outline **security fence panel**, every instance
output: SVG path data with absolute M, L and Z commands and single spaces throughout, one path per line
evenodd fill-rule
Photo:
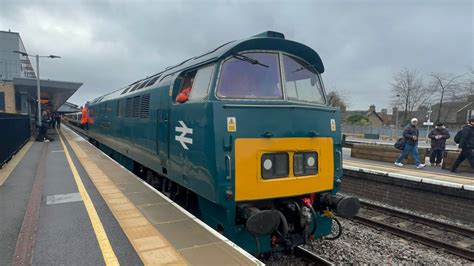
M 22 145 L 28 141 L 30 137 L 30 118 L 26 115 L 21 115 L 0 113 L 0 169 L 22 146 Z

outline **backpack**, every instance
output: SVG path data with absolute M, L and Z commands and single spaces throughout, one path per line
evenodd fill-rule
M 454 138 L 454 142 L 457 144 L 459 144 L 462 137 L 462 131 L 464 130 L 459 130 L 461 131 L 458 131 Z
M 405 146 L 405 142 L 404 138 L 400 138 L 395 142 L 394 147 L 399 150 L 403 150 Z

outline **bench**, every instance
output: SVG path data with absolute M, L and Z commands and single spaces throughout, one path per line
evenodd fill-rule
M 461 151 L 445 151 L 444 155 L 443 156 L 442 168 L 450 170 L 452 167 L 460 152 Z M 459 171 L 463 172 L 467 172 L 474 173 L 474 169 L 470 167 L 469 161 L 465 160 L 458 168 Z
M 382 145 L 356 144 L 353 144 L 351 151 L 351 157 L 356 158 L 372 160 L 376 161 L 391 162 L 393 163 L 399 156 L 401 151 L 396 149 L 392 146 Z M 420 160 L 423 164 L 427 155 L 427 148 L 418 148 Z M 415 162 L 411 155 L 408 155 L 408 159 L 404 159 L 401 163 L 408 164 L 414 164 Z

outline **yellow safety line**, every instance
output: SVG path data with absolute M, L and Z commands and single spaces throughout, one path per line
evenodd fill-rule
M 65 132 L 64 138 L 69 144 L 99 192 L 116 219 L 138 255 L 145 265 L 162 265 L 166 264 L 181 265 L 189 264 L 166 238 L 159 232 L 141 212 L 101 169 L 97 165 L 90 157 L 92 153 L 86 154 L 83 147 L 71 139 L 69 133 Z
M 10 175 L 14 170 L 16 167 L 20 162 L 24 156 L 28 151 L 32 145 L 33 141 L 30 141 L 22 147 L 20 151 L 18 151 L 16 155 L 5 165 L 3 169 L 0 169 L 0 186 L 2 186 L 6 181 Z
M 70 156 L 67 148 L 62 138 L 57 129 L 56 129 L 62 145 L 69 165 L 77 186 L 80 194 L 83 200 L 87 212 L 90 219 L 100 248 L 106 265 L 119 265 L 119 262 L 113 250 L 106 233 L 91 199 Z

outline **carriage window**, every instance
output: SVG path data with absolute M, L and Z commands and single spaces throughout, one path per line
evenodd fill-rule
M 284 55 L 283 56 L 283 61 L 285 76 L 285 86 L 288 99 L 293 100 L 316 103 L 324 104 L 325 100 L 319 75 L 315 69 L 307 63 L 299 59 Z
M 218 96 L 227 98 L 266 99 L 283 99 L 283 95 L 280 80 L 280 75 L 278 57 L 277 53 L 245 53 L 233 55 L 235 56 L 228 60 L 223 64 L 218 89 Z
M 207 96 L 210 83 L 212 75 L 214 69 L 214 65 L 211 65 L 198 70 L 194 78 L 194 80 L 192 84 L 192 89 L 190 93 L 189 100 L 197 100 L 205 98 Z

